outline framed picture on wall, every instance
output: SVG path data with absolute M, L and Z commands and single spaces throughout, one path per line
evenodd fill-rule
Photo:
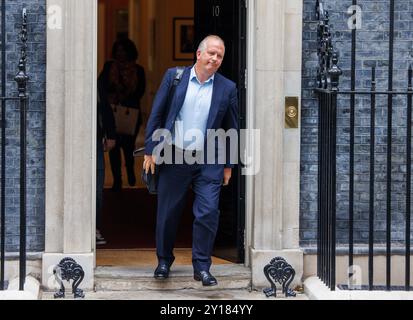
M 194 52 L 195 50 L 194 45 L 195 37 L 194 22 L 193 18 L 185 17 L 177 17 L 173 19 L 173 60 L 188 60 L 192 61 L 194 58 Z

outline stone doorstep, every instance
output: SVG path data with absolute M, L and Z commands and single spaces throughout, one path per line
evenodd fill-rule
M 211 272 L 218 280 L 218 285 L 211 287 L 203 287 L 201 283 L 193 280 L 193 273 L 192 266 L 172 266 L 170 276 L 167 280 L 157 280 L 153 278 L 154 267 L 98 267 L 95 271 L 95 292 L 85 292 L 85 300 L 201 300 L 205 299 L 220 300 L 265 300 L 269 301 L 286 300 L 308 300 L 307 295 L 298 293 L 296 297 L 289 297 L 287 298 L 278 291 L 277 298 L 273 297 L 267 298 L 261 289 L 251 288 L 251 270 L 241 265 L 219 265 L 211 267 Z M 49 300 L 54 300 L 52 291 L 42 291 L 42 299 Z M 67 289 L 65 300 L 73 300 L 71 289 Z
M 336 291 L 332 291 L 317 277 L 308 277 L 304 282 L 304 291 L 310 300 L 413 300 L 413 292 L 399 291 L 394 291 L 390 292 L 384 291 L 375 291 L 353 290 L 341 290 L 336 287 Z
M 153 290 L 172 290 L 195 289 L 211 290 L 234 289 L 251 289 L 251 270 L 241 265 L 218 265 L 211 268 L 211 273 L 218 279 L 218 286 L 208 287 L 203 287 L 201 282 L 193 280 L 193 271 L 192 266 L 172 266 L 169 278 L 165 280 L 158 280 L 153 278 L 154 267 L 135 268 L 137 267 L 98 267 L 95 272 L 95 291 L 130 291 Z

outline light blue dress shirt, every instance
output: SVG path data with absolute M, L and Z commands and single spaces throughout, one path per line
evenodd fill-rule
M 204 142 L 206 131 L 207 122 L 211 105 L 212 95 L 213 91 L 214 75 L 202 84 L 197 77 L 195 70 L 195 67 L 192 67 L 185 99 L 182 107 L 176 119 L 172 136 L 173 140 L 173 144 L 182 149 L 195 150 L 202 150 L 204 146 Z M 194 138 L 193 135 L 197 135 L 197 139 Z M 190 139 L 185 141 L 184 138 Z M 202 133 L 202 135 L 196 134 L 198 133 Z

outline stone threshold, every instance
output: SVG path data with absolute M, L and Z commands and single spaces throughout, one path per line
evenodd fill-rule
M 170 290 L 201 289 L 206 290 L 251 289 L 251 270 L 243 265 L 231 264 L 233 265 L 216 265 L 211 267 L 211 273 L 218 279 L 218 285 L 211 287 L 203 287 L 201 283 L 193 279 L 193 270 L 191 265 L 182 265 L 172 266 L 169 278 L 165 280 L 158 280 L 153 277 L 154 267 L 97 267 L 95 271 L 95 291 L 130 291 L 153 290 Z

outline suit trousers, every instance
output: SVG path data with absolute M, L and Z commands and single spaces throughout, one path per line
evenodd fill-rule
M 193 221 L 192 257 L 193 267 L 195 271 L 209 271 L 211 264 L 211 257 L 219 222 L 219 201 L 223 175 L 223 166 L 219 165 L 189 164 L 162 164 L 160 168 L 158 186 L 158 204 L 156 234 L 157 255 L 160 262 L 171 264 L 174 260 L 173 250 L 177 231 L 182 213 L 186 203 L 186 197 L 189 187 L 192 187 L 195 196 L 193 205 L 194 223 Z

